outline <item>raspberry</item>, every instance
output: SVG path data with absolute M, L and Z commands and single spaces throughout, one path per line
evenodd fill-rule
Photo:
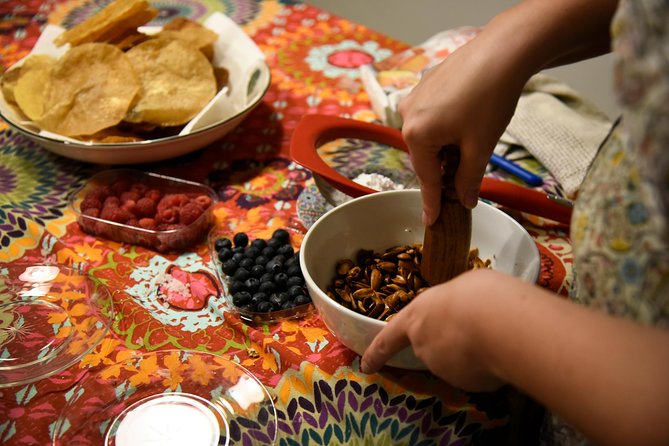
M 202 209 L 195 203 L 190 202 L 184 205 L 179 211 L 179 222 L 185 225 L 189 225 L 198 219 L 202 214 Z
M 203 211 L 207 209 L 208 209 L 212 202 L 211 198 L 205 195 L 200 195 L 193 200 Z
M 140 226 L 139 225 L 138 219 L 133 217 L 125 222 L 125 224 L 131 226 L 136 227 Z
M 174 207 L 178 208 L 185 204 L 189 201 L 188 197 L 184 194 L 166 194 L 160 201 L 157 206 L 158 213 L 162 213 L 163 210 L 168 209 Z
M 119 223 L 124 223 L 134 218 L 134 216 L 128 211 L 122 208 L 118 207 L 106 207 L 102 209 L 100 214 L 100 218 L 111 221 Z
M 111 189 L 115 194 L 115 195 L 119 196 L 124 192 L 129 190 L 132 183 L 128 180 L 118 180 L 111 185 Z
M 144 197 L 149 199 L 153 201 L 154 203 L 158 203 L 161 199 L 163 195 L 161 191 L 157 189 L 150 189 L 145 192 Z
M 149 230 L 155 230 L 157 226 L 156 221 L 152 218 L 141 218 L 138 223 L 140 227 Z
M 124 202 L 121 207 L 124 209 L 125 209 L 134 214 L 135 214 L 136 208 L 136 202 L 133 200 L 128 200 Z
M 139 183 L 135 183 L 130 187 L 130 191 L 139 194 L 141 198 L 147 192 L 148 188 L 145 184 Z
M 179 219 L 179 211 L 177 207 L 171 208 L 160 211 L 156 214 L 156 219 L 161 223 L 178 223 Z
M 98 211 L 102 208 L 102 204 L 101 200 L 97 197 L 95 196 L 91 196 L 87 195 L 82 202 L 80 206 L 81 211 L 83 212 L 89 209 L 97 209 Z
M 102 206 L 103 210 L 107 208 L 112 208 L 119 207 L 120 205 L 120 201 L 118 197 L 112 196 L 108 196 L 110 197 L 106 198 Z
M 120 196 L 120 201 L 124 203 L 130 200 L 137 202 L 141 197 L 141 195 L 136 192 L 129 191 L 121 193 Z
M 154 201 L 149 198 L 143 197 L 145 198 L 141 198 L 136 202 L 134 210 L 134 214 L 141 218 L 144 217 L 148 217 L 153 218 L 156 213 L 156 205 Z
M 98 218 L 100 215 L 100 209 L 98 208 L 90 207 L 92 208 L 82 209 L 82 214 L 91 217 Z
M 113 194 L 112 190 L 107 186 L 103 186 L 89 191 L 85 194 L 84 200 L 89 199 L 96 199 L 102 202 L 108 197 Z

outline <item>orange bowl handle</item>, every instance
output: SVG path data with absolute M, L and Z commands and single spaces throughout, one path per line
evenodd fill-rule
M 327 165 L 317 152 L 317 148 L 330 141 L 340 138 L 360 139 L 378 142 L 408 152 L 408 148 L 402 137 L 401 131 L 387 126 L 334 116 L 317 114 L 304 116 L 295 128 L 290 145 L 290 156 L 294 161 L 321 176 L 335 188 L 352 197 L 357 197 L 376 192 L 375 190 L 354 182 Z M 570 224 L 572 210 L 568 207 L 551 200 L 547 193 L 514 184 L 506 181 L 484 177 L 481 184 L 480 197 L 507 207 L 527 213 L 544 217 L 566 225 Z
M 404 142 L 400 130 L 376 124 L 334 116 L 313 114 L 304 116 L 295 128 L 290 145 L 290 156 L 296 162 L 321 176 L 337 189 L 352 197 L 357 197 L 375 192 L 375 190 L 359 184 L 342 175 L 326 164 L 317 152 L 317 148 L 330 141 L 340 138 L 347 138 L 367 140 L 382 143 L 407 152 L 408 148 Z

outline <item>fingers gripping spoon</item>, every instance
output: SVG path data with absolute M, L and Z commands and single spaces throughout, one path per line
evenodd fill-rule
M 459 148 L 452 146 L 445 146 L 441 152 L 442 164 L 443 168 L 440 213 L 436 221 L 431 225 L 425 228 L 421 270 L 424 279 L 432 286 L 445 282 L 467 270 L 472 226 L 471 211 L 463 206 L 456 195 L 454 179 L 459 163 L 460 155 Z

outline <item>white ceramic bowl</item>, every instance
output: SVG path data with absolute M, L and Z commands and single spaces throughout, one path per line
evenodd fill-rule
M 328 328 L 342 344 L 361 355 L 386 322 L 373 319 L 346 308 L 330 298 L 324 291 L 335 275 L 335 263 L 342 258 L 354 259 L 358 249 L 366 249 L 382 252 L 393 246 L 423 242 L 424 228 L 421 221 L 421 208 L 420 191 L 416 189 L 379 192 L 354 199 L 330 210 L 313 224 L 303 240 L 300 252 L 300 262 L 307 287 L 316 308 Z M 536 282 L 540 269 L 540 257 L 536 245 L 525 229 L 517 222 L 500 210 L 483 202 L 479 202 L 472 212 L 472 233 L 471 246 L 479 249 L 481 259 L 491 259 L 493 269 L 511 274 L 531 283 Z M 426 368 L 416 357 L 411 349 L 407 348 L 392 358 L 387 365 L 400 368 L 420 370 Z
M 227 69 L 229 73 L 228 89 L 219 93 L 188 125 L 189 132 L 140 142 L 110 143 L 96 143 L 80 141 L 40 130 L 33 122 L 27 120 L 13 107 L 9 105 L 0 92 L 0 117 L 18 131 L 45 149 L 65 157 L 85 162 L 114 165 L 148 163 L 174 158 L 200 149 L 222 138 L 233 130 L 260 104 L 271 83 L 271 74 L 263 53 L 248 35 L 228 17 L 220 13 L 214 13 L 207 18 L 204 25 L 218 34 L 220 39 L 215 43 L 213 64 Z M 70 46 L 56 47 L 52 41 L 65 30 L 54 25 L 47 25 L 30 54 L 47 54 L 58 58 Z M 159 31 L 159 27 L 146 26 L 140 29 L 150 35 Z M 16 64 L 23 63 L 24 58 Z

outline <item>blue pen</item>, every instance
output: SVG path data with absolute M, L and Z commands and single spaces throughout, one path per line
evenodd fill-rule
M 530 186 L 535 187 L 543 185 L 543 179 L 539 176 L 534 174 L 501 156 L 493 153 L 490 159 L 490 164 L 496 166 L 521 179 Z

